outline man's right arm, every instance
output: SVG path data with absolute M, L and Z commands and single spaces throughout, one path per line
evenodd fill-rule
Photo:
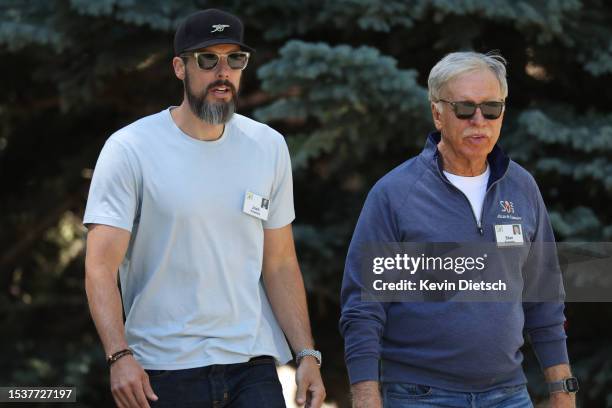
M 364 251 L 372 244 L 381 244 L 399 241 L 391 207 L 384 190 L 377 186 L 368 195 L 355 229 L 347 255 L 341 291 L 341 309 L 340 329 L 345 341 L 345 356 L 351 387 L 354 408 L 371 407 L 377 408 L 382 406 L 379 383 L 380 340 L 386 324 L 386 305 L 380 302 L 362 300 L 362 292 L 366 290 L 361 274 Z
M 130 231 L 105 225 L 91 224 L 87 236 L 87 245 L 85 265 L 86 274 L 85 279 L 85 286 L 91 314 L 104 348 L 105 354 L 109 355 L 128 347 L 124 332 L 124 327 L 121 298 L 117 283 L 117 272 L 120 264 L 125 255 L 130 239 Z M 141 366 L 132 356 L 128 355 L 117 360 L 110 368 L 110 376 L 111 390 L 116 403 L 120 408 L 129 407 L 150 407 L 146 399 L 157 400 L 149 383 L 148 377 Z

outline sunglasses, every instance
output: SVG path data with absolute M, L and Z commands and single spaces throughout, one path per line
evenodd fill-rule
M 498 119 L 502 114 L 505 104 L 504 102 L 496 101 L 488 101 L 478 104 L 467 101 L 461 101 L 453 102 L 441 99 L 438 101 L 447 103 L 451 106 L 455 114 L 458 119 L 471 119 L 475 114 L 477 108 L 480 108 L 482 114 L 485 119 L 491 120 Z
M 196 52 L 180 55 L 183 56 L 193 56 L 195 59 L 199 68 L 203 70 L 211 70 L 216 67 L 222 57 L 225 57 L 228 65 L 231 69 L 238 70 L 244 70 L 247 66 L 250 55 L 250 52 L 240 51 L 223 54 L 219 54 L 211 52 Z

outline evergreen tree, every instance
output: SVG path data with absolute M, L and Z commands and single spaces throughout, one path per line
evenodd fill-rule
M 432 125 L 425 85 L 430 68 L 446 53 L 458 50 L 499 50 L 508 60 L 509 98 L 500 142 L 513 158 L 533 173 L 542 191 L 558 240 L 610 241 L 612 237 L 612 214 L 608 207 L 612 192 L 612 79 L 612 4 L 599 0 L 543 0 L 539 1 L 483 0 L 274 0 L 250 1 L 74 0 L 34 1 L 0 0 L 0 70 L 4 80 L 0 85 L 0 170 L 1 192 L 0 245 L 2 341 L 2 384 L 73 384 L 79 387 L 79 400 L 83 406 L 108 406 L 111 402 L 103 354 L 88 313 L 83 287 L 84 229 L 79 225 L 94 163 L 105 139 L 115 130 L 136 119 L 181 101 L 182 87 L 171 70 L 173 32 L 181 19 L 195 10 L 215 6 L 234 12 L 245 21 L 247 39 L 257 50 L 243 78 L 240 112 L 271 124 L 286 136 L 293 158 L 296 209 L 295 236 L 309 294 L 314 335 L 326 357 L 324 373 L 330 398 L 346 405 L 348 387 L 337 326 L 339 289 L 347 246 L 367 191 L 387 171 L 419 152 Z M 567 305 L 569 344 L 573 367 L 586 390 L 578 395 L 584 407 L 612 406 L 612 332 L 606 323 L 612 318 L 612 308 L 607 304 L 571 304 Z M 534 398 L 546 395 L 534 357 L 528 354 L 526 365 Z

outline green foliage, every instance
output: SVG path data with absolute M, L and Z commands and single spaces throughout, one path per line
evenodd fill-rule
M 597 241 L 611 239 L 610 214 L 603 206 L 590 207 L 593 203 L 612 194 L 612 163 L 611 159 L 612 145 L 612 116 L 592 110 L 579 114 L 563 105 L 559 104 L 545 110 L 537 109 L 528 109 L 519 114 L 516 130 L 511 137 L 521 141 L 521 146 L 516 149 L 519 157 L 523 160 L 529 160 L 532 171 L 543 178 L 556 180 L 546 192 L 554 201 L 548 203 L 551 210 L 551 220 L 559 238 L 575 240 Z
M 327 357 L 324 373 L 331 398 L 346 405 L 346 381 L 337 326 L 339 287 L 347 245 L 367 191 L 380 176 L 419 151 L 432 124 L 426 92 L 426 78 L 433 64 L 446 53 L 460 49 L 499 50 L 508 60 L 510 95 L 500 142 L 513 158 L 534 174 L 546 201 L 557 236 L 567 240 L 612 240 L 612 156 L 612 39 L 612 4 L 599 0 L 543 0 L 539 2 L 503 0 L 267 0 L 263 1 L 67 0 L 0 0 L 0 72 L 5 80 L 0 85 L 0 181 L 3 185 L 0 226 L 2 294 L 0 298 L 0 317 L 3 330 L 2 384 L 76 384 L 82 392 L 82 406 L 106 406 L 111 404 L 102 352 L 87 310 L 83 286 L 83 232 L 79 225 L 92 169 L 103 141 L 115 130 L 137 118 L 180 102 L 183 87 L 173 76 L 171 65 L 173 31 L 182 18 L 198 8 L 219 7 L 238 13 L 246 23 L 247 42 L 258 49 L 243 77 L 241 112 L 271 124 L 285 134 L 293 157 L 297 219 L 294 230 L 309 296 L 315 338 Z M 579 394 L 583 407 L 612 406 L 612 361 L 609 348 L 612 332 L 604 323 L 612 318 L 610 305 L 568 304 L 569 342 L 573 365 L 587 391 Z M 527 359 L 533 394 L 544 394 L 536 362 Z
M 108 16 L 121 22 L 137 26 L 145 26 L 155 30 L 166 31 L 172 31 L 176 26 L 178 22 L 178 18 L 197 10 L 195 7 L 184 7 L 188 5 L 175 2 L 171 2 L 160 0 L 145 1 L 125 0 L 103 0 L 99 1 L 81 0 L 70 0 L 70 5 L 73 10 L 79 14 L 92 17 L 103 17 Z
M 306 137 L 292 139 L 293 164 L 296 169 L 307 165 L 309 160 L 318 158 L 323 153 L 345 151 L 349 154 L 334 154 L 334 159 L 340 168 L 344 161 L 363 160 L 372 150 L 385 151 L 390 140 L 401 140 L 401 127 L 408 120 L 421 126 L 422 131 L 426 131 L 428 112 L 427 92 L 415 82 L 417 74 L 414 70 L 399 70 L 393 57 L 382 56 L 378 50 L 371 47 L 354 48 L 346 45 L 332 47 L 323 43 L 312 44 L 291 40 L 281 49 L 279 58 L 261 67 L 259 71 L 263 90 L 279 97 L 275 102 L 255 112 L 255 116 L 264 122 L 286 119 L 310 119 L 317 128 Z M 290 96 L 280 95 L 287 90 L 293 91 Z M 379 82 L 371 78 L 385 78 Z M 364 135 L 376 135 L 376 137 L 364 137 Z M 380 132 L 381 128 L 389 131 Z
M 423 10 L 424 2 L 396 1 L 341 0 L 333 2 L 320 9 L 319 20 L 320 24 L 332 24 L 336 27 L 344 27 L 356 24 L 359 29 L 367 31 L 369 30 L 383 32 L 390 32 L 392 28 L 397 27 L 411 28 L 413 24 L 413 20 L 410 14 L 419 14 L 419 10 Z
M 0 43 L 4 44 L 12 51 L 18 50 L 27 46 L 32 45 L 54 48 L 56 50 L 60 50 L 66 45 L 67 39 L 56 29 L 59 23 L 57 14 L 55 12 L 53 2 L 41 0 L 29 2 L 16 1 L 5 1 L 0 6 Z

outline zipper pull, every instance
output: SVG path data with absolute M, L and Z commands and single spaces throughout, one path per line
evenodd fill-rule
M 483 236 L 484 234 L 483 228 L 482 228 L 481 224 L 478 224 L 478 225 L 477 229 L 480 235 Z

